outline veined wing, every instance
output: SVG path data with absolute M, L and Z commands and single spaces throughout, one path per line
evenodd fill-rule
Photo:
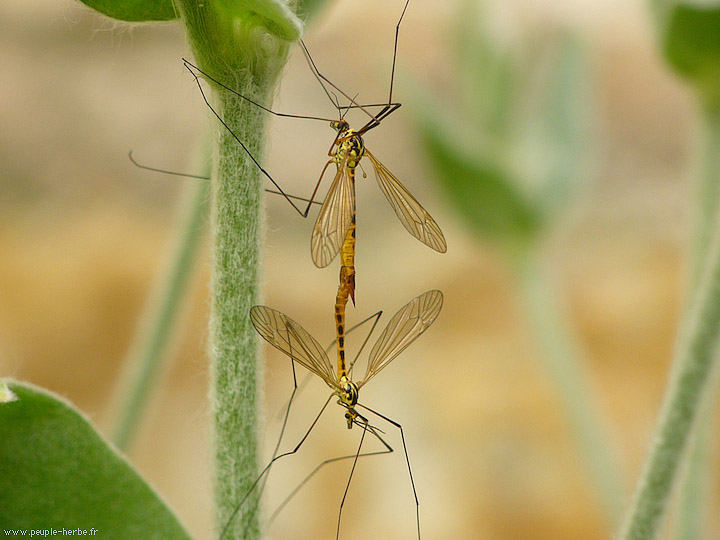
M 348 171 L 347 159 L 340 164 L 336 175 L 321 208 L 312 233 L 311 242 L 311 254 L 313 262 L 317 267 L 322 268 L 330 264 L 338 253 L 345 239 L 347 231 L 351 224 L 355 208 L 355 188 Z
M 390 320 L 370 352 L 367 371 L 363 380 L 356 386 L 361 387 L 394 359 L 434 322 L 441 310 L 443 301 L 443 296 L 440 290 L 432 290 L 424 293 L 411 301 L 399 310 Z
M 399 219 L 408 232 L 431 248 L 441 253 L 446 252 L 447 246 L 443 233 L 432 217 L 386 167 L 375 158 L 366 148 L 364 153 L 370 160 L 374 167 L 378 184 Z
M 253 325 L 259 334 L 272 345 L 324 380 L 332 389 L 339 388 L 337 377 L 326 353 L 320 345 L 304 328 L 284 314 L 265 306 L 253 306 L 250 311 L 250 318 Z

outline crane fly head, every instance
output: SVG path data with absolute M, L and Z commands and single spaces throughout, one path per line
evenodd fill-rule
M 330 126 L 335 130 L 342 135 L 350 129 L 348 122 L 343 119 L 336 121 L 332 121 L 330 122 Z

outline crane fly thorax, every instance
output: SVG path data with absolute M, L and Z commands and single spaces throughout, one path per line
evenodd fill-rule
M 347 376 L 343 376 L 340 380 L 339 388 L 335 390 L 338 396 L 341 404 L 347 407 L 352 408 L 357 404 L 359 391 L 358 386 L 347 378 Z
M 341 165 L 347 158 L 347 168 L 354 169 L 364 154 L 364 143 L 361 136 L 355 130 L 351 129 L 345 120 L 331 123 L 331 126 L 338 131 L 337 146 L 333 159 L 336 164 Z

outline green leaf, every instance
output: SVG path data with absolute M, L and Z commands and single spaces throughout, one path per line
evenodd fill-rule
M 662 48 L 667 61 L 679 74 L 691 80 L 702 89 L 716 95 L 720 94 L 720 23 L 720 3 L 716 2 L 693 3 L 687 2 L 674 2 L 666 11 L 667 15 L 661 27 Z
M 90 529 L 96 529 L 96 538 L 119 539 L 135 538 L 165 540 L 190 538 L 177 519 L 154 491 L 138 474 L 99 434 L 83 415 L 68 402 L 44 390 L 25 383 L 6 381 L 18 400 L 0 404 L 0 525 L 4 529 L 45 531 L 84 530 L 86 536 L 94 536 Z
M 533 94 L 534 103 L 527 117 L 523 131 L 526 135 L 525 144 L 521 146 L 525 168 L 524 176 L 529 179 L 533 201 L 540 206 L 543 214 L 550 216 L 555 214 L 565 206 L 583 178 L 582 169 L 588 156 L 588 149 L 591 145 L 588 90 L 585 83 L 587 77 L 586 60 L 583 45 L 574 33 L 565 31 L 549 45 L 547 66 L 543 70 L 543 86 Z
M 4 403 L 8 403 L 17 400 L 17 396 L 10 390 L 5 381 L 0 381 L 0 404 Z
M 465 15 L 457 18 L 454 33 L 456 37 L 455 55 L 458 66 L 458 87 L 465 117 L 471 117 L 478 129 L 499 140 L 507 139 L 515 123 L 516 104 L 520 82 L 517 59 L 513 51 L 504 49 L 488 32 L 478 31 L 487 21 L 485 3 L 466 0 L 462 4 L 461 12 Z
M 309 22 L 321 12 L 329 2 L 329 0 L 300 0 L 297 4 L 297 16 L 304 21 Z
M 165 21 L 177 19 L 178 17 L 173 5 L 172 0 L 79 0 L 84 4 L 93 9 L 109 17 L 119 20 L 130 22 L 161 21 Z
M 473 157 L 457 145 L 451 144 L 436 123 L 426 119 L 421 125 L 421 130 L 427 155 L 433 164 L 437 174 L 441 179 L 440 183 L 452 200 L 459 215 L 477 232 L 494 241 L 499 241 L 506 247 L 514 248 L 525 243 L 534 236 L 541 226 L 541 217 L 526 196 L 508 176 L 505 171 L 492 160 Z

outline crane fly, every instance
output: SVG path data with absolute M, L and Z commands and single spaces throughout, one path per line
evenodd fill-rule
M 331 164 L 336 164 L 336 173 L 322 205 L 311 236 L 311 257 L 316 267 L 325 268 L 342 251 L 345 256 L 343 267 L 354 268 L 355 188 L 355 169 L 365 155 L 372 164 L 379 187 L 407 231 L 419 240 L 436 251 L 444 253 L 447 248 L 443 234 L 436 222 L 400 182 L 365 146 L 363 136 L 379 124 L 402 105 L 393 101 L 394 72 L 396 64 L 399 30 L 410 0 L 406 0 L 402 13 L 396 25 L 389 93 L 387 104 L 360 104 L 319 71 L 304 42 L 300 41 L 301 48 L 311 70 L 338 111 L 339 119 L 332 119 L 315 116 L 304 116 L 277 112 L 243 95 L 219 81 L 184 58 L 184 65 L 193 76 L 208 107 L 241 146 L 258 168 L 284 196 L 284 191 L 225 122 L 220 114 L 210 104 L 199 81 L 198 74 L 242 99 L 275 116 L 282 117 L 326 121 L 336 133 L 328 154 L 331 158 L 325 165 L 309 200 L 314 200 L 326 171 Z M 351 109 L 358 109 L 367 115 L 369 119 L 359 130 L 351 129 L 344 116 Z M 302 210 L 286 195 L 289 204 L 303 217 L 307 217 L 311 203 Z M 326 85 L 339 93 L 348 100 L 349 105 L 341 106 Z M 347 295 L 354 299 L 354 288 L 349 277 L 346 281 Z M 380 112 L 373 114 L 369 109 L 381 106 Z
M 431 290 L 415 298 L 398 311 L 388 323 L 370 352 L 366 372 L 363 378 L 357 382 L 353 382 L 350 377 L 351 365 L 350 370 L 334 369 L 326 353 L 316 340 L 300 325 L 283 313 L 264 306 L 254 306 L 250 312 L 251 321 L 256 330 L 267 342 L 322 379 L 338 397 L 338 403 L 346 409 L 347 428 L 351 428 L 358 414 L 354 407 L 358 404 L 359 390 L 371 379 L 391 362 L 435 321 L 442 307 L 443 294 L 438 290 Z
M 337 397 L 337 403 L 345 409 L 344 415 L 348 430 L 357 424 L 363 431 L 359 447 L 354 455 L 328 460 L 316 468 L 310 476 L 326 463 L 352 457 L 354 461 L 340 506 L 336 534 L 338 539 L 343 507 L 358 457 L 368 455 L 360 453 L 365 434 L 369 432 L 380 440 L 387 450 L 379 453 L 392 452 L 392 448 L 384 441 L 379 432 L 357 408 L 362 409 L 388 422 L 400 431 L 403 448 L 416 506 L 416 519 L 418 538 L 420 538 L 419 505 L 402 426 L 393 420 L 359 402 L 359 390 L 379 372 L 386 367 L 418 337 L 432 325 L 442 309 L 443 296 L 440 290 L 430 290 L 413 299 L 399 310 L 389 321 L 370 351 L 364 376 L 357 383 L 351 379 L 354 361 L 345 374 L 336 371 L 324 349 L 301 325 L 283 313 L 265 306 L 254 306 L 250 311 L 250 319 L 257 332 L 269 343 L 324 381 L 333 392 L 298 445 L 291 451 L 274 457 L 261 473 L 261 478 L 276 460 L 295 453 L 307 439 L 332 397 Z M 247 497 L 249 492 L 238 505 L 230 519 L 232 521 Z M 220 537 L 222 539 L 229 526 L 229 521 Z M 301 485 L 308 481 L 309 475 Z

